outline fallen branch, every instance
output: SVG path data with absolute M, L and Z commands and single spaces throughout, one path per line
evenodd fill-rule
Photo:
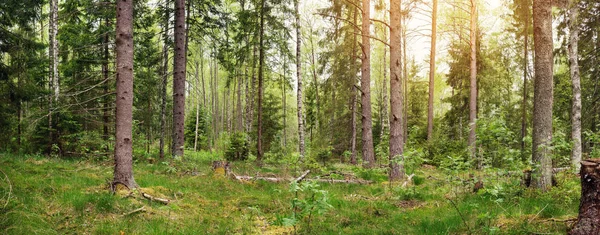
M 295 182 L 293 181 L 300 179 L 300 180 L 304 179 L 300 177 L 297 179 L 291 178 L 268 177 L 252 176 L 242 176 L 232 175 L 238 180 L 243 181 L 260 180 L 277 183 L 284 182 Z M 305 179 L 307 180 L 319 182 L 330 183 L 335 183 L 358 184 L 370 184 L 373 182 L 372 181 L 357 179 L 353 180 L 349 179 L 348 180 L 328 179 Z M 302 176 L 306 177 L 305 175 Z M 305 174 L 307 174 L 306 171 Z
M 413 177 L 416 175 L 414 173 L 409 176 L 408 177 L 406 181 L 404 182 L 402 186 L 403 188 L 407 186 L 409 182 L 411 182 Z
M 151 201 L 156 201 L 161 203 L 165 205 L 169 204 L 170 202 L 170 200 L 168 199 L 166 199 L 155 197 L 146 193 L 143 193 L 142 191 L 141 195 L 145 198 Z
M 305 171 L 300 177 L 299 177 L 293 182 L 298 183 L 306 177 L 310 172 L 310 170 Z
M 140 212 L 144 212 L 146 211 L 145 206 L 141 206 L 143 207 L 134 210 L 130 212 L 123 214 L 123 216 L 127 216 Z

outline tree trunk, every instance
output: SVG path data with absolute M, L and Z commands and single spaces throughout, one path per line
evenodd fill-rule
M 241 77 L 239 76 L 238 75 L 237 84 L 237 115 L 236 128 L 236 132 L 242 132 L 243 130 L 243 117 L 242 98 L 242 86 L 244 82 L 245 76 L 247 74 L 242 74 L 245 75 Z
M 390 7 L 390 77 L 390 92 L 391 96 L 390 103 L 391 107 L 390 120 L 390 150 L 390 157 L 389 155 L 390 164 L 389 181 L 396 181 L 402 178 L 404 174 L 403 164 L 399 164 L 403 159 L 404 137 L 403 108 L 402 73 L 402 57 L 401 38 L 402 34 L 401 19 L 401 0 L 391 0 Z
M 389 98 L 388 94 L 389 94 L 387 87 L 388 82 L 387 73 L 388 72 L 387 67 L 387 45 L 384 45 L 384 51 L 382 59 L 383 59 L 382 68 L 383 73 L 382 90 L 382 106 L 380 115 L 381 119 L 381 126 L 380 133 L 381 139 L 386 134 L 389 126 L 388 107 Z M 384 35 L 384 41 L 388 41 L 387 27 L 383 27 Z M 385 6 L 382 8 L 386 9 Z
M 317 129 L 320 128 L 320 107 L 321 101 L 320 103 L 319 88 L 319 83 L 316 70 L 317 64 L 316 66 L 315 55 L 315 47 L 312 36 L 310 37 L 311 51 L 311 57 L 312 73 L 313 81 L 315 89 L 316 115 L 315 121 L 316 121 L 315 125 Z M 313 35 L 313 29 L 311 25 L 310 30 L 310 34 Z
M 401 19 L 403 21 L 404 27 L 401 27 L 401 39 L 402 45 L 401 50 L 403 59 L 400 61 L 403 61 L 402 66 L 402 76 L 403 80 L 401 88 L 405 91 L 401 93 L 403 100 L 402 104 L 403 108 L 402 114 L 404 117 L 402 121 L 403 129 L 403 133 L 402 140 L 405 145 L 408 137 L 408 111 L 407 113 L 408 107 L 408 89 L 409 83 L 407 64 L 407 50 L 406 52 L 407 44 L 407 24 L 405 24 L 408 18 L 408 14 L 404 14 Z
M 134 51 L 133 36 L 133 1 L 122 0 L 124 1 L 117 1 L 116 50 L 116 78 L 117 82 L 116 89 L 117 93 L 116 106 L 116 127 L 115 160 L 114 177 L 112 185 L 118 184 L 122 184 L 131 189 L 138 187 L 133 177 L 132 156 L 132 122 L 133 116 L 132 112 L 133 100 L 133 55 Z
M 49 33 L 49 43 L 50 71 L 49 84 L 50 90 L 54 92 L 54 94 L 49 100 L 49 118 L 48 123 L 49 127 L 49 152 L 52 153 L 52 145 L 54 144 L 53 115 L 54 103 L 58 98 L 57 90 L 58 82 L 58 42 L 57 38 L 58 24 L 58 0 L 50 0 Z
M 429 83 L 428 113 L 427 132 L 427 139 L 430 143 L 433 139 L 434 112 L 435 74 L 436 49 L 437 37 L 437 9 L 438 3 L 437 5 L 438 0 L 433 0 L 432 15 L 432 21 L 431 44 L 430 60 Z
M 477 169 L 482 169 L 482 163 L 481 159 L 477 158 L 476 151 L 476 129 L 477 107 L 477 39 L 477 5 L 476 0 L 471 0 L 471 9 L 470 16 L 471 14 L 470 27 L 470 81 L 469 124 L 469 130 L 468 145 L 470 157 L 477 160 Z
M 357 105 L 356 79 L 354 76 L 349 79 L 352 79 L 352 97 L 351 102 L 352 120 L 351 129 L 352 127 L 351 146 L 351 153 L 350 160 L 351 164 L 356 165 L 357 163 L 356 138 L 357 140 L 357 121 L 356 123 Z M 354 28 L 354 31 L 352 47 L 352 66 L 353 64 L 352 70 L 356 73 L 354 70 L 354 65 L 356 62 L 358 57 L 357 54 L 357 49 L 356 47 L 358 43 L 357 36 L 359 33 L 357 28 Z M 354 8 L 353 15 L 353 24 L 357 26 L 358 18 L 358 13 L 359 9 Z
M 162 56 L 162 68 L 161 99 L 161 103 L 160 126 L 159 154 L 160 159 L 164 159 L 165 154 L 164 153 L 165 140 L 166 128 L 166 119 L 167 87 L 168 65 L 168 52 L 169 44 L 168 46 L 169 18 L 169 12 L 167 9 L 162 27 L 164 32 L 162 37 L 163 41 Z M 169 5 L 167 1 L 165 8 L 169 9 Z
M 297 108 L 298 126 L 299 146 L 300 158 L 303 159 L 305 155 L 305 135 L 303 115 L 303 95 L 302 84 L 301 59 L 301 45 L 300 23 L 299 0 L 295 0 L 294 3 L 295 10 L 296 38 L 296 62 L 297 94 Z
M 540 0 L 534 2 L 533 9 L 534 31 L 535 65 L 534 98 L 533 123 L 533 143 L 532 145 L 533 161 L 535 168 L 534 173 L 532 178 L 536 186 L 544 191 L 550 190 L 551 184 L 552 154 L 551 150 L 552 140 L 552 121 L 553 99 L 553 46 L 552 23 L 552 0 Z
M 573 235 L 577 235 L 600 234 L 600 163 L 600 159 L 591 159 L 581 162 L 581 170 L 580 174 L 581 178 L 581 197 L 579 209 L 579 213 L 577 222 L 573 228 L 568 234 Z
M 109 89 L 109 34 L 105 33 L 103 40 L 103 50 L 104 56 L 102 64 L 102 72 L 104 80 L 103 85 L 103 92 L 105 96 L 103 99 L 103 140 L 108 142 L 109 138 L 109 120 L 109 95 L 108 97 Z M 108 27 L 109 25 L 109 21 L 107 17 L 105 20 L 105 26 Z M 107 146 L 106 152 L 108 152 L 108 148 Z
M 175 53 L 174 60 L 173 83 L 173 133 L 172 153 L 173 157 L 182 157 L 184 153 L 184 130 L 185 108 L 185 95 L 186 73 L 186 27 L 185 23 L 186 19 L 185 8 L 185 0 L 175 0 Z
M 350 163 L 355 166 L 357 163 L 356 141 L 357 137 L 356 113 L 357 111 L 356 112 L 357 106 L 356 89 L 353 85 L 352 90 L 351 108 L 352 116 L 352 121 L 351 119 L 352 124 L 351 149 Z
M 577 173 L 579 170 L 582 152 L 581 129 L 581 111 L 582 107 L 580 74 L 578 60 L 578 52 L 579 30 L 578 17 L 579 13 L 577 1 L 571 0 L 570 3 L 568 26 L 569 26 L 569 46 L 568 50 L 569 56 L 570 74 L 572 81 L 573 100 L 572 109 L 572 138 L 573 144 L 571 158 L 572 165 Z
M 527 135 L 527 121 L 528 99 L 528 90 L 527 86 L 528 82 L 528 77 L 529 47 L 529 22 L 530 24 L 529 17 L 529 1 L 522 1 L 524 4 L 525 18 L 524 39 L 524 50 L 523 73 L 523 91 L 521 121 L 521 141 L 520 139 L 522 159 L 525 163 L 528 160 L 525 155 L 525 138 Z
M 198 139 L 199 121 L 199 117 L 200 111 L 199 113 L 200 106 L 200 102 L 198 98 L 196 101 L 196 111 L 195 130 L 194 147 L 194 151 L 197 151 Z M 196 62 L 196 71 L 195 75 L 196 79 L 196 84 L 198 83 L 199 77 L 199 67 L 200 67 L 198 62 Z
M 265 0 L 261 0 L 260 21 L 260 25 L 259 56 L 258 81 L 258 118 L 257 123 L 258 121 L 257 130 L 257 157 L 256 161 L 260 163 L 263 157 L 262 142 L 262 126 L 263 122 L 262 117 L 263 90 L 264 76 L 263 72 L 264 64 L 264 29 L 265 7 Z
M 371 102 L 370 85 L 371 81 L 370 76 L 370 57 L 371 59 L 370 50 L 370 0 L 362 0 L 362 50 L 363 54 L 361 66 L 361 88 L 362 96 L 361 94 L 362 118 L 362 140 L 363 144 L 362 149 L 364 167 L 371 168 L 375 165 L 374 150 L 372 134 L 372 117 Z
M 202 51 L 201 54 L 200 65 L 200 69 L 202 88 L 202 92 L 203 98 L 202 96 L 203 101 L 203 105 L 205 109 L 207 104 L 206 105 L 207 100 L 206 95 L 206 90 L 204 74 L 204 61 L 203 57 L 204 55 Z

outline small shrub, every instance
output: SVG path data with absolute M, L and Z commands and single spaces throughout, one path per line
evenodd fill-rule
M 238 132 L 230 136 L 230 142 L 225 153 L 225 158 L 229 161 L 243 161 L 248 159 L 249 150 L 249 146 L 248 139 L 246 134 L 242 132 Z

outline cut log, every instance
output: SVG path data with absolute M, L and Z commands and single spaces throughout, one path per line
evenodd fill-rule
M 304 177 L 292 178 L 269 177 L 251 176 L 238 176 L 234 174 L 232 174 L 235 178 L 236 180 L 245 181 L 261 180 L 275 183 L 288 182 L 293 182 L 297 180 L 302 180 L 303 178 Z M 359 179 L 346 179 L 342 180 L 334 179 L 307 179 L 305 180 L 327 183 L 335 183 L 358 184 L 370 184 L 373 182 L 371 181 Z M 305 172 L 306 176 L 309 173 Z M 304 174 L 303 176 L 306 177 Z
M 581 169 L 580 174 L 582 191 L 581 189 L 581 197 L 579 209 L 578 221 L 569 233 L 571 235 L 600 234 L 600 159 L 589 159 L 581 162 Z

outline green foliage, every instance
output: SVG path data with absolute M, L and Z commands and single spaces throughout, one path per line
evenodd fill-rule
M 280 224 L 286 226 L 295 226 L 294 227 L 302 222 L 306 222 L 306 232 L 311 233 L 311 224 L 314 218 L 313 217 L 321 216 L 333 207 L 329 202 L 328 191 L 320 189 L 320 187 L 315 181 L 302 181 L 301 183 L 293 182 L 290 185 L 289 191 L 294 195 L 291 202 L 292 215 L 288 217 L 283 218 L 279 221 L 275 221 L 276 224 Z
M 242 132 L 238 132 L 230 136 L 229 146 L 225 152 L 225 158 L 229 161 L 243 161 L 248 159 L 249 151 L 249 147 L 248 136 Z
M 197 150 L 208 150 L 211 133 L 211 117 L 209 111 L 204 107 L 200 106 L 200 110 L 192 110 L 189 114 L 188 118 L 186 118 L 185 129 L 185 138 L 186 144 L 188 149 L 193 149 L 196 138 L 198 138 L 198 143 Z M 196 136 L 196 115 L 198 112 L 198 136 Z

